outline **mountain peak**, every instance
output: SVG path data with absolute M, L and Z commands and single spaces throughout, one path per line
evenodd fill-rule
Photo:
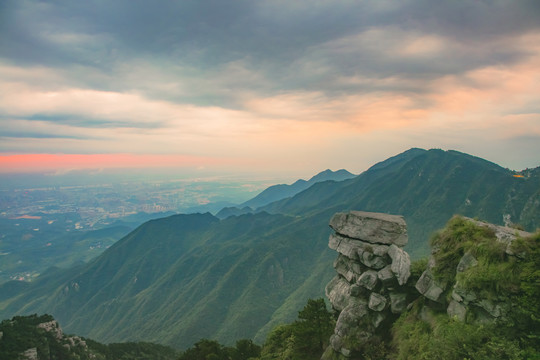
M 412 148 L 397 155 L 391 157 L 383 161 L 377 163 L 369 168 L 368 171 L 373 170 L 379 170 L 387 167 L 391 165 L 394 165 L 400 162 L 404 163 L 409 160 L 417 156 L 427 153 L 428 151 L 424 149 L 418 148 Z
M 357 175 L 355 175 L 344 169 L 336 170 L 338 171 L 333 171 L 329 169 L 327 169 L 323 171 L 314 176 L 308 180 L 309 183 L 313 183 L 330 180 L 339 181 L 351 178 Z
M 290 185 L 281 184 L 272 186 L 269 187 L 253 198 L 243 203 L 238 207 L 251 207 L 253 210 L 276 201 L 291 197 L 307 189 L 318 182 L 329 181 L 327 180 L 340 181 L 346 180 L 357 176 L 343 169 L 335 171 L 328 169 L 319 173 L 308 180 L 299 179 Z

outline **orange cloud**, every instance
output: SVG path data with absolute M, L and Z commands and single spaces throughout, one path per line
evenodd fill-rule
M 538 108 L 540 89 L 540 46 L 534 44 L 540 43 L 540 34 L 530 34 L 514 41 L 524 45 L 529 44 L 529 56 L 526 60 L 511 66 L 496 65 L 474 70 L 460 76 L 448 76 L 432 83 L 430 87 L 431 91 L 428 96 L 432 104 L 429 110 L 431 117 L 448 126 L 460 127 L 464 130 L 471 129 L 488 131 L 500 137 L 527 135 L 540 135 L 540 115 Z
M 36 77 L 40 84 L 58 83 L 62 76 L 44 68 L 25 69 L 0 65 L 0 78 L 4 79 L 0 87 L 0 106 L 7 115 L 1 129 L 16 136 L 3 136 L 0 157 L 0 172 L 54 169 L 106 168 L 119 167 L 213 166 L 227 162 L 274 169 L 297 168 L 311 162 L 316 170 L 329 165 L 315 165 L 326 157 L 329 164 L 345 152 L 353 154 L 366 153 L 374 147 L 391 144 L 401 150 L 406 146 L 452 147 L 468 142 L 474 144 L 523 135 L 540 135 L 540 118 L 537 105 L 540 101 L 540 33 L 531 33 L 518 37 L 501 40 L 500 46 L 512 46 L 528 55 L 513 63 L 498 64 L 438 78 L 414 76 L 397 72 L 387 77 L 363 73 L 346 76 L 336 75 L 337 88 L 359 88 L 357 93 L 299 89 L 270 94 L 247 90 L 237 95 L 239 106 L 233 110 L 225 107 L 184 104 L 145 97 L 144 93 L 122 93 L 59 86 L 51 88 L 27 84 Z M 462 44 L 434 36 L 401 35 L 399 41 L 387 36 L 391 28 L 381 32 L 371 31 L 343 42 L 327 44 L 332 54 L 365 48 L 383 51 L 398 51 L 400 57 L 440 57 L 454 49 L 463 52 Z M 257 79 L 250 73 L 243 74 L 242 63 L 231 64 L 231 69 L 237 78 Z M 324 65 L 306 58 L 308 70 L 325 70 Z M 53 153 L 92 153 L 99 151 L 110 155 L 57 155 Z M 31 119 L 35 114 L 51 116 L 50 120 Z M 154 155 L 136 154 L 168 154 L 197 154 L 200 156 Z M 35 155 L 12 155 L 8 153 L 35 153 Z M 380 47 L 379 42 L 387 40 L 388 46 Z M 164 82 L 163 92 L 172 84 Z M 54 122 L 55 115 L 65 118 Z M 350 164 L 360 161 L 351 157 Z

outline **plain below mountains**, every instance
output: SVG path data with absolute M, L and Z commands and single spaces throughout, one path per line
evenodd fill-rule
M 52 269 L 31 283 L 7 282 L 0 287 L 0 318 L 9 318 L 16 314 L 50 313 L 69 331 L 104 342 L 134 341 L 145 340 L 185 349 L 202 338 L 212 338 L 228 345 L 241 338 L 251 338 L 260 343 L 275 325 L 292 321 L 307 300 L 324 296 L 324 287 L 333 275 L 334 254 L 328 247 L 328 222 L 334 213 L 349 210 L 360 210 L 404 215 L 408 225 L 409 243 L 405 249 L 416 259 L 428 253 L 428 238 L 456 213 L 498 224 L 520 224 L 525 230 L 533 231 L 540 226 L 540 168 L 514 172 L 482 159 L 454 151 L 412 149 L 377 164 L 358 176 L 346 180 L 318 182 L 293 196 L 262 206 L 254 213 L 220 219 L 210 214 L 177 215 L 147 222 L 116 243 L 91 262 L 69 270 Z

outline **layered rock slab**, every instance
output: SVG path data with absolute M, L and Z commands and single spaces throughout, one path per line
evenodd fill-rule
M 402 248 L 408 242 L 406 224 L 402 216 L 356 211 L 345 213 L 336 213 L 330 221 L 330 226 L 336 233 L 329 237 L 329 247 L 340 254 L 334 263 L 337 274 L 326 287 L 326 294 L 334 310 L 339 313 L 334 333 L 330 340 L 330 346 L 321 359 L 349 358 L 362 351 L 365 346 L 381 332 L 385 321 L 393 318 L 406 309 L 406 295 L 401 289 L 410 276 L 410 257 Z
M 330 221 L 330 227 L 338 233 L 348 237 L 361 240 L 369 243 L 390 245 L 393 244 L 402 247 L 406 245 L 408 241 L 406 226 L 406 222 L 402 216 L 359 211 L 352 211 L 345 213 L 336 213 Z

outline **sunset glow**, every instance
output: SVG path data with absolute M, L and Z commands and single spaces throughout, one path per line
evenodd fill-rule
M 62 171 L 72 170 L 91 169 L 132 168 L 156 168 L 167 167 L 174 168 L 207 166 L 220 162 L 220 159 L 215 159 L 174 155 L 144 155 L 122 154 L 18 154 L 14 155 L 0 155 L 0 172 L 20 172 L 49 171 L 53 170 Z
M 151 5 L 125 3 L 93 4 L 92 12 L 85 11 L 85 4 L 73 3 L 63 9 L 61 18 L 56 5 L 32 1 L 12 3 L 2 11 L 8 31 L 0 42 L 0 172 L 5 173 L 124 168 L 210 168 L 237 171 L 278 171 L 305 176 L 327 168 L 345 168 L 358 173 L 373 163 L 412 147 L 455 149 L 476 155 L 514 169 L 537 166 L 540 149 L 540 6 L 533 4 L 475 2 L 467 6 L 450 1 L 429 5 L 413 0 L 401 3 L 387 2 L 338 3 L 323 0 L 308 11 L 307 5 L 267 1 L 249 5 L 234 0 L 227 5 L 201 3 L 186 5 L 168 3 L 152 9 L 153 17 L 140 26 Z M 122 27 L 111 19 L 123 18 Z

